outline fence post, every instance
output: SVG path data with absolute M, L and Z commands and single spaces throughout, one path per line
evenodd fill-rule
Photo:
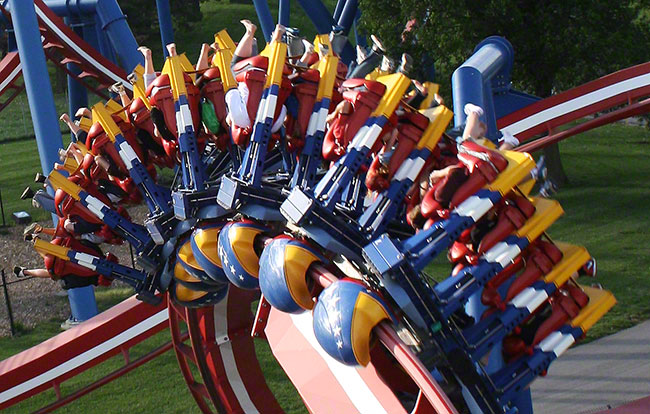
M 6 225 L 4 209 L 4 207 L 1 192 L 0 190 L 0 209 L 2 217 L 2 227 L 5 227 Z
M 10 329 L 12 337 L 15 336 L 15 329 L 12 311 L 10 301 L 7 285 L 5 272 L 3 268 L 0 272 L 1 276 L 4 295 L 6 303 L 7 311 L 10 325 Z

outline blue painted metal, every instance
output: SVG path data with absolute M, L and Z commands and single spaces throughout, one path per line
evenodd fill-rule
M 60 16 L 92 15 L 96 13 L 101 25 L 101 29 L 106 32 L 114 49 L 120 58 L 121 65 L 127 72 L 131 72 L 137 65 L 143 63 L 143 56 L 137 51 L 138 45 L 128 24 L 125 17 L 116 0 L 45 0 L 46 5 L 55 13 Z
M 298 0 L 298 1 L 307 15 L 314 25 L 318 34 L 326 34 L 330 32 L 335 24 L 334 19 L 330 15 L 328 10 L 321 0 Z M 346 42 L 345 46 L 340 54 L 341 59 L 344 63 L 348 64 L 354 60 L 356 55 L 354 49 L 349 42 Z
M 473 55 L 452 74 L 452 90 L 454 107 L 460 109 L 455 111 L 455 122 L 456 126 L 462 125 L 467 118 L 462 109 L 468 102 L 482 107 L 485 113 L 482 119 L 488 127 L 487 137 L 495 142 L 499 137 L 492 95 L 497 91 L 509 89 L 509 81 L 514 58 L 514 50 L 509 42 L 504 38 L 497 36 L 492 36 L 487 38 L 477 46 Z
M 174 34 L 171 15 L 170 5 L 169 0 L 156 0 L 157 11 L 161 37 L 162 47 L 165 57 L 168 57 L 168 52 L 166 46 L 167 45 L 174 42 Z
M 271 14 L 268 4 L 267 0 L 253 0 L 256 11 L 266 42 L 269 43 L 275 26 L 274 20 Z
M 144 60 L 142 54 L 137 51 L 138 45 L 125 17 L 116 0 L 97 0 L 96 12 L 102 23 L 102 28 L 107 35 L 114 49 L 120 58 L 121 66 L 129 73 L 139 64 L 143 64 Z
M 347 0 L 338 0 L 336 6 L 335 5 L 335 10 L 333 15 L 333 19 L 334 21 L 338 21 L 341 15 L 343 9 Z
M 289 26 L 290 18 L 290 0 L 280 0 L 279 3 L 278 19 L 278 23 L 287 27 Z
M 358 9 L 358 0 L 347 0 L 343 8 L 339 19 L 337 20 L 337 24 L 343 28 L 346 35 L 348 35 L 355 21 Z
M 49 174 L 55 162 L 59 162 L 58 150 L 63 147 L 62 138 L 60 134 L 59 122 L 55 106 L 49 75 L 47 70 L 45 57 L 42 46 L 40 33 L 34 7 L 33 0 L 11 0 L 11 13 L 18 50 L 23 64 L 22 71 L 39 152 L 42 170 L 45 175 Z M 54 214 L 52 219 L 56 220 Z
M 68 75 L 67 77 L 68 93 L 68 98 L 69 116 L 73 118 L 78 109 L 84 107 L 88 107 L 88 96 L 86 88 L 72 76 Z M 83 27 L 77 25 L 73 18 L 65 18 L 64 20 L 77 34 L 83 38 Z M 69 71 L 76 75 L 80 74 L 81 70 L 75 64 L 69 63 L 67 67 Z M 74 133 L 71 133 L 71 140 L 76 142 L 76 137 Z

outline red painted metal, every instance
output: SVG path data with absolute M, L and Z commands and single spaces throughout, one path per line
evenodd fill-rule
M 607 409 L 603 411 L 600 411 L 593 414 L 645 414 L 650 413 L 650 396 L 637 400 L 616 408 Z
M 515 149 L 518 151 L 531 153 L 570 137 L 604 125 L 628 118 L 632 116 L 636 116 L 650 112 L 650 98 L 642 101 L 635 103 L 615 111 L 605 114 L 564 131 L 551 135 L 520 145 Z
M 0 362 L 0 410 L 13 405 L 29 397 L 51 388 L 57 389 L 60 383 L 104 361 L 141 342 L 164 329 L 166 325 L 166 312 L 164 306 L 150 306 L 139 301 L 132 297 L 76 327 L 70 329 L 38 345 Z
M 502 129 L 526 118 L 564 103 L 621 82 L 650 73 L 650 62 L 648 62 L 616 72 L 561 93 L 552 96 L 525 107 L 520 110 L 501 118 L 497 122 L 498 128 Z M 599 101 L 597 99 L 591 104 L 576 110 L 561 114 L 546 122 L 538 124 L 522 132 L 515 134 L 520 141 L 525 141 L 540 133 L 544 133 L 550 129 L 560 126 L 584 117 L 616 106 L 631 102 L 650 95 L 650 82 L 637 88 Z
M 128 362 L 128 351 L 125 355 L 126 365 L 118 369 L 96 381 L 63 398 L 57 393 L 58 400 L 57 401 L 38 410 L 33 414 L 42 414 L 49 413 L 64 406 L 114 380 L 124 375 L 170 350 L 173 346 L 172 342 L 168 342 L 132 362 Z
M 22 71 L 19 67 L 20 63 L 18 52 L 9 52 L 0 62 L 0 97 L 7 95 L 1 103 L 0 101 L 0 111 L 7 107 L 25 88 L 24 84 L 19 81 Z

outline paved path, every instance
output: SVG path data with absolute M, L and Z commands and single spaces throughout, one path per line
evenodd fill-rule
M 650 320 L 634 327 L 568 351 L 551 365 L 547 377 L 539 379 L 533 383 L 532 390 L 535 414 L 583 414 L 604 411 L 650 395 Z M 650 400 L 648 405 L 637 413 L 650 413 Z

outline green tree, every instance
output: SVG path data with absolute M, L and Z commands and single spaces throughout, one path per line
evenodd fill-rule
M 463 0 L 359 0 L 363 11 L 361 24 L 367 32 L 379 35 L 395 57 L 405 51 L 412 54 L 415 62 L 421 62 L 424 55 L 433 56 L 442 90 L 448 94 L 450 90 L 449 79 L 454 69 L 470 56 L 475 46 L 483 39 L 491 35 L 502 35 L 511 42 L 515 50 L 515 59 L 512 77 L 517 88 L 541 97 L 546 97 L 557 91 L 562 91 L 623 68 L 649 60 L 650 54 L 647 47 L 650 43 L 648 1 L 572 0 L 487 0 L 483 1 Z M 558 183 L 565 181 L 557 148 L 550 147 L 547 155 L 552 164 L 548 170 Z M 406 22 L 414 17 L 417 21 L 414 30 L 407 33 L 403 42 L 401 34 Z

